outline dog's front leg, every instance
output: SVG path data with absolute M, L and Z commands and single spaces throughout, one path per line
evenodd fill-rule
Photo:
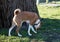
M 31 34 L 30 31 L 31 28 L 29 23 L 28 31 L 28 35 L 31 36 L 33 35 Z
M 30 25 L 30 29 L 35 33 L 37 33 L 34 29 L 32 25 Z
M 30 32 L 31 29 L 34 33 L 37 33 L 34 29 L 32 25 L 29 24 L 28 33 L 29 36 L 33 36 L 32 35 Z
M 29 24 L 28 33 L 29 36 L 33 35 L 30 33 L 30 29 L 31 30 L 35 33 L 37 33 L 34 29 L 32 25 Z

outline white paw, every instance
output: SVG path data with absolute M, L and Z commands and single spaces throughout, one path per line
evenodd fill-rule
M 9 34 L 8 32 L 8 36 L 11 36 L 10 32 Z
M 22 35 L 18 33 L 18 37 L 19 35 L 21 38 Z
M 29 34 L 29 36 L 32 36 L 32 34 Z
M 36 31 L 35 33 L 37 33 Z
M 17 35 L 20 37 L 22 37 L 22 35 Z
M 7 36 L 12 36 L 10 35 L 9 35 Z

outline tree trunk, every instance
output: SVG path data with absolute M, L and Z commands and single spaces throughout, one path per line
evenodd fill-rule
M 38 14 L 39 14 L 37 8 L 36 4 L 36 0 L 0 0 L 0 27 L 3 28 L 1 27 L 5 28 L 9 28 L 11 26 L 13 15 L 14 10 L 17 8 L 19 8 L 23 11 L 27 11 L 36 12 Z

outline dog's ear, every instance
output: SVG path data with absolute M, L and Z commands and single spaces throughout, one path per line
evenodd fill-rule
M 16 15 L 20 14 L 21 10 L 19 9 L 15 9 L 14 11 L 14 15 Z

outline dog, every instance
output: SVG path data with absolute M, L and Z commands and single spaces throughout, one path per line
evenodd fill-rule
M 28 35 L 31 36 L 33 35 L 30 33 L 30 29 L 31 30 L 35 33 L 37 33 L 34 29 L 35 27 L 36 31 L 39 27 L 40 28 L 41 21 L 40 20 L 37 14 L 38 13 L 26 11 L 22 11 L 18 8 L 19 9 L 15 9 L 14 12 L 14 17 L 13 18 L 12 25 L 9 29 L 9 31 L 8 35 L 11 36 L 11 32 L 14 27 L 17 26 L 16 33 L 17 31 L 18 36 L 22 36 L 23 35 L 19 34 L 19 30 L 21 27 L 23 22 L 25 22 L 29 25 L 28 28 Z M 33 26 L 34 24 L 34 28 Z

